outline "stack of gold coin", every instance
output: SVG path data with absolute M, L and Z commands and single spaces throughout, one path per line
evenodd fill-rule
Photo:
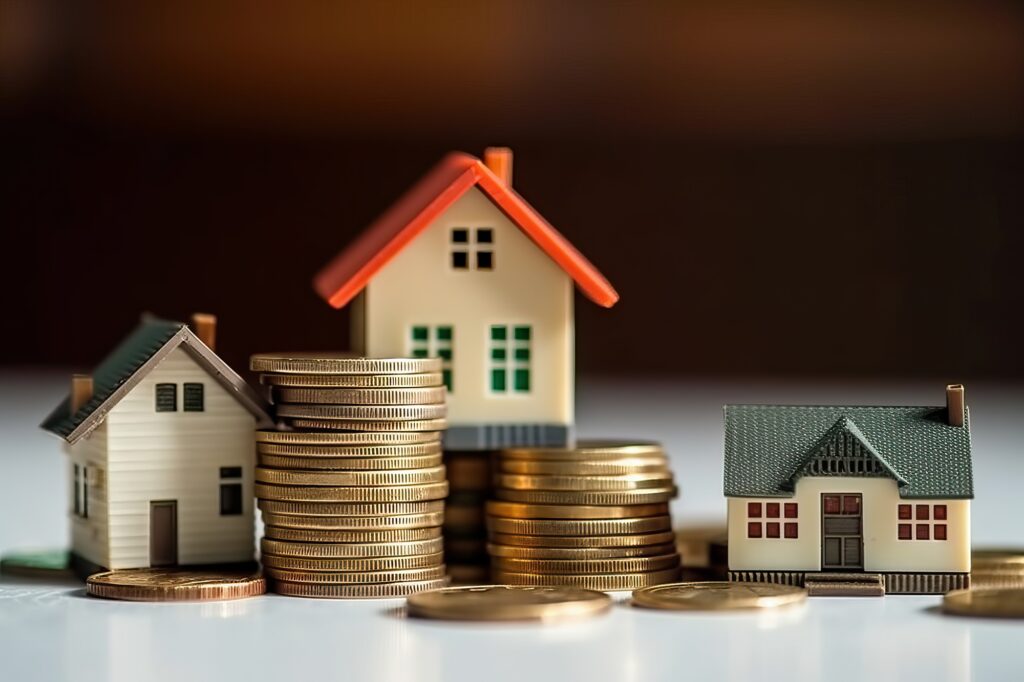
M 493 453 L 485 451 L 446 451 L 444 457 L 450 489 L 445 505 L 444 539 L 446 563 L 453 583 L 476 585 L 488 582 L 490 577 L 489 560 L 486 546 L 485 505 L 491 489 L 491 458 Z
M 282 429 L 256 432 L 258 459 L 255 488 L 265 527 L 261 545 L 263 566 L 272 590 L 285 595 L 330 598 L 369 598 L 398 597 L 447 585 L 442 542 L 443 505 L 448 489 L 442 457 L 442 436 L 447 411 L 439 359 L 372 359 L 333 354 L 255 354 L 250 361 L 275 406 Z
M 659 444 L 651 442 L 580 441 L 574 449 L 511 449 L 500 452 L 495 460 L 494 499 L 487 504 L 487 523 L 493 580 L 511 585 L 558 585 L 606 591 L 635 589 L 679 580 L 681 559 L 676 547 L 668 503 L 677 493 L 666 455 Z

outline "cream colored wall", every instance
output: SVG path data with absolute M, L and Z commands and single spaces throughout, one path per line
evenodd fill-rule
M 107 485 L 109 500 L 110 568 L 149 566 L 149 518 L 151 501 L 177 500 L 178 522 L 178 558 L 180 564 L 248 561 L 254 558 L 253 470 L 255 462 L 254 417 L 183 350 L 180 346 L 169 354 L 160 364 L 112 409 L 106 421 L 108 436 L 108 460 Z M 239 466 L 243 468 L 243 514 L 235 516 L 220 516 L 220 466 Z M 155 412 L 155 384 L 166 382 L 178 385 L 178 410 L 174 412 Z M 204 412 L 183 412 L 183 382 L 201 382 L 204 386 Z
M 970 572 L 970 500 L 904 500 L 899 497 L 897 484 L 892 479 L 869 477 L 803 477 L 798 481 L 793 498 L 728 498 L 729 565 L 731 570 L 770 570 L 821 571 L 821 494 L 826 493 L 862 493 L 864 570 L 868 572 Z M 798 539 L 747 539 L 747 502 L 798 502 Z M 947 540 L 898 540 L 898 505 L 902 504 L 941 503 L 947 505 Z
M 479 190 L 473 187 L 377 274 L 364 292 L 366 351 L 370 356 L 403 356 L 409 354 L 411 325 L 453 325 L 453 390 L 448 399 L 449 421 L 454 425 L 481 423 L 573 423 L 573 284 L 571 278 L 530 240 Z M 491 324 L 532 325 L 530 393 L 490 393 L 489 329 Z M 450 266 L 450 234 L 452 227 L 493 227 L 495 268 L 491 271 L 453 270 Z
M 67 507 L 71 536 L 72 552 L 100 566 L 108 566 L 108 511 L 105 473 L 107 466 L 106 448 L 107 444 L 107 428 L 105 423 L 99 426 L 87 437 L 80 440 L 73 445 L 64 445 L 67 456 Z M 94 473 L 90 477 L 95 481 L 88 486 L 88 518 L 83 518 L 74 513 L 74 481 L 73 468 L 75 464 Z

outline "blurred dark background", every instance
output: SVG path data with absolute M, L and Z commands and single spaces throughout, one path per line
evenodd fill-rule
M 734 2 L 638 3 L 211 3 L 192 0 L 110 3 L 1 1 L 0 66 L 4 326 L 0 362 L 13 366 L 54 364 L 90 367 L 127 332 L 143 309 L 182 319 L 195 309 L 219 314 L 221 355 L 241 370 L 253 351 L 340 348 L 347 344 L 347 315 L 316 298 L 309 281 L 316 271 L 449 149 L 479 154 L 487 144 L 514 147 L 516 188 L 604 272 L 623 296 L 610 311 L 577 299 L 578 367 L 583 374 L 945 377 L 950 380 L 1022 377 L 1024 125 L 1024 6 L 991 2 L 791 3 Z

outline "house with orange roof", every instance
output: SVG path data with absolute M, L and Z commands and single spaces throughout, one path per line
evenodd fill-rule
M 611 308 L 619 296 L 604 276 L 512 188 L 512 152 L 506 148 L 488 148 L 482 160 L 464 153 L 449 154 L 314 277 L 314 288 L 333 308 L 351 307 L 353 349 L 373 357 L 403 356 L 443 358 L 450 421 L 445 447 L 452 450 L 482 450 L 516 446 L 562 446 L 572 441 L 574 417 L 574 285 L 595 304 Z

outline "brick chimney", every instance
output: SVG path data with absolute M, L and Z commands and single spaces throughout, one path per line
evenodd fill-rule
M 200 313 L 194 313 L 191 318 L 190 326 L 193 332 L 211 351 L 215 351 L 217 318 L 214 314 Z
M 947 419 L 950 426 L 963 427 L 965 422 L 965 406 L 964 389 L 963 385 L 957 384 L 952 384 L 946 386 L 947 414 Z
M 507 147 L 487 147 L 484 152 L 484 164 L 506 185 L 511 187 L 512 181 L 513 151 Z
M 71 381 L 70 404 L 70 412 L 73 416 L 87 403 L 92 399 L 94 391 L 93 376 L 85 374 L 74 374 Z

